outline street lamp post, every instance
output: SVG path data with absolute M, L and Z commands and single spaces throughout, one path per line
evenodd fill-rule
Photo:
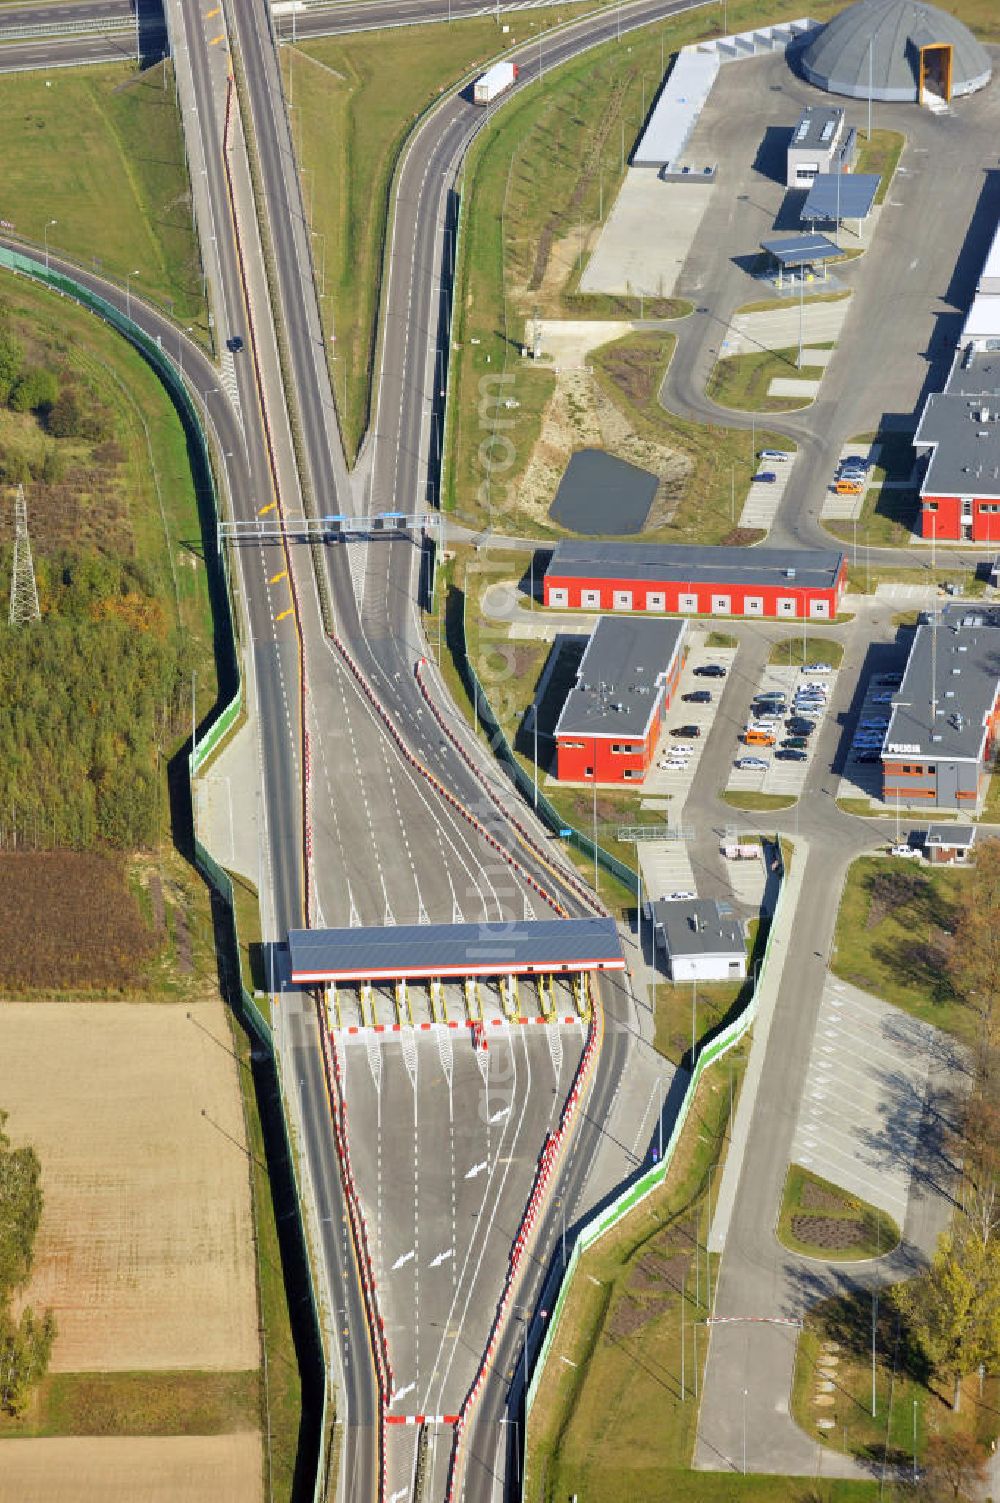
M 126 274 L 126 315 L 129 320 L 131 316 L 130 297 L 130 287 L 131 279 L 140 275 L 140 271 L 137 269 Z
M 56 225 L 58 221 L 53 218 L 46 223 L 44 230 L 44 244 L 45 266 L 47 272 L 49 269 L 49 257 L 48 234 L 48 229 L 52 226 Z
M 798 357 L 797 365 L 800 370 L 804 362 L 803 354 L 804 334 L 804 279 L 803 268 L 799 268 L 799 281 L 800 291 Z
M 742 1471 L 745 1476 L 747 1473 L 747 1403 L 748 1389 L 744 1386 L 743 1390 L 742 1439 Z

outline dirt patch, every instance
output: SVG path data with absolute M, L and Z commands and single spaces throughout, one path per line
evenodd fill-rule
M 10 1003 L 0 1006 L 0 1102 L 9 1112 L 8 1131 L 15 1144 L 32 1143 L 40 1158 L 45 1199 L 32 1278 L 22 1297 L 37 1308 L 53 1307 L 59 1325 L 51 1366 L 54 1372 L 184 1369 L 249 1371 L 259 1363 L 249 1186 L 239 1089 L 224 1009 L 219 1002 L 180 1007 L 108 1003 Z
M 601 448 L 657 476 L 658 488 L 646 522 L 646 531 L 664 526 L 673 516 L 692 465 L 685 455 L 640 436 L 587 370 L 568 370 L 555 373 L 555 388 L 542 421 L 541 431 L 519 487 L 518 504 L 541 524 L 549 523 L 548 510 L 571 454 L 580 448 Z
M 859 1220 L 807 1215 L 796 1215 L 791 1218 L 791 1229 L 794 1236 L 801 1243 L 833 1251 L 847 1250 L 863 1241 L 865 1234 L 865 1224 Z
M 150 1438 L 81 1438 L 0 1441 L 0 1503 L 51 1503 L 55 1499 L 73 1499 L 73 1503 L 252 1503 L 261 1496 L 261 1441 L 259 1434 Z
M 620 1340 L 628 1338 L 640 1330 L 660 1313 L 658 1305 L 638 1301 L 625 1295 L 615 1303 L 608 1324 L 608 1333 L 612 1338 Z
M 653 1253 L 648 1253 L 637 1262 L 632 1271 L 629 1282 L 631 1288 L 642 1291 L 653 1290 L 679 1292 L 689 1261 L 686 1256 L 680 1255 L 667 1259 Z
M 820 1212 L 841 1212 L 850 1208 L 848 1198 L 827 1190 L 808 1180 L 802 1184 L 798 1199 L 801 1207 L 805 1210 Z

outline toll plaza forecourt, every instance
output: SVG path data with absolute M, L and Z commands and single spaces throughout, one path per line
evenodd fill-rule
M 519 1262 L 530 1244 L 539 1198 L 566 1147 L 596 1052 L 601 1023 L 591 973 L 626 969 L 614 919 L 592 918 L 289 931 L 291 983 L 324 990 L 323 1041 L 337 1147 L 374 1343 L 388 1444 L 382 1446 L 389 1495 L 411 1475 L 418 1446 L 425 1446 L 442 1485 L 453 1467 L 463 1428 L 478 1395 L 484 1353 L 489 1353 L 506 1303 L 517 1294 Z

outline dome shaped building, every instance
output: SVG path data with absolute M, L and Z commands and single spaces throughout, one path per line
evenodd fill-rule
M 859 0 L 826 23 L 798 54 L 798 64 L 807 80 L 824 90 L 849 97 L 894 102 L 921 102 L 928 92 L 947 100 L 982 89 L 990 80 L 992 68 L 988 53 L 963 23 L 951 15 L 921 0 Z

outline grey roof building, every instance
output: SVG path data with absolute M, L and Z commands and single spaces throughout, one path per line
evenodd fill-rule
M 592 969 L 623 969 L 625 964 L 615 923 L 611 918 L 595 917 L 579 919 L 555 919 L 491 924 L 469 923 L 446 925 L 394 925 L 365 928 L 290 930 L 288 940 L 293 982 L 306 985 L 337 980 L 388 980 L 559 972 Z
M 957 357 L 943 391 L 928 396 L 913 441 L 915 449 L 929 451 L 929 461 L 920 488 L 922 497 L 963 495 L 1000 498 L 1000 351 L 966 350 Z
M 808 81 L 833 93 L 850 97 L 895 102 L 918 101 L 929 67 L 936 76 L 929 86 L 947 97 L 966 95 L 986 86 L 993 70 L 989 54 L 960 20 L 937 7 L 918 0 L 859 0 L 831 19 L 798 55 L 798 63 Z
M 681 649 L 686 629 L 686 621 L 673 619 L 604 617 L 596 625 L 580 663 L 576 685 L 569 691 L 555 729 L 555 736 L 604 736 L 645 737 L 661 704 L 665 681 Z
M 746 940 L 743 924 L 730 907 L 712 899 L 660 901 L 651 904 L 656 942 L 665 951 L 669 975 L 674 981 L 722 979 L 746 975 Z
M 844 109 L 836 106 L 819 105 L 806 108 L 793 131 L 787 150 L 786 175 L 786 187 L 808 187 L 819 173 L 829 171 L 837 154 L 844 123 Z
M 1000 612 L 962 607 L 947 609 L 917 628 L 901 685 L 896 694 L 882 752 L 884 798 L 929 807 L 960 808 L 972 813 L 978 808 L 988 780 L 988 765 L 994 757 L 1000 701 Z
M 687 583 L 776 587 L 792 579 L 799 588 L 835 589 L 844 564 L 844 554 L 834 549 L 785 549 L 757 546 L 750 548 L 736 547 L 565 540 L 556 545 L 546 573 L 560 578 L 625 578 L 656 582 L 667 577 Z

